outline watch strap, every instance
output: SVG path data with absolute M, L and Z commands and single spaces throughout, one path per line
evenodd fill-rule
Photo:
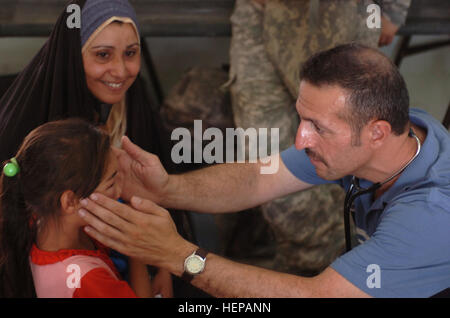
M 198 248 L 195 253 L 197 255 L 203 258 L 204 259 L 205 259 L 208 253 L 208 251 L 206 251 L 206 250 L 202 248 Z
M 199 256 L 203 259 L 205 260 L 207 255 L 209 252 L 206 250 L 202 248 L 199 248 L 195 251 L 194 255 L 198 255 Z M 196 275 L 193 275 L 189 273 L 185 270 L 180 278 L 189 283 L 190 283 L 194 277 Z

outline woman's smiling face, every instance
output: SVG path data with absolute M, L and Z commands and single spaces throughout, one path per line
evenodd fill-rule
M 138 38 L 134 28 L 130 23 L 113 22 L 104 28 L 88 45 L 83 52 L 83 61 L 87 85 L 90 91 L 101 101 L 108 104 L 114 104 L 119 102 L 124 99 L 126 92 L 135 80 L 140 70 L 141 61 L 140 54 L 140 47 Z

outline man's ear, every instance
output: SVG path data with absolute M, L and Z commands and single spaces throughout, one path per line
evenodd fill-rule
M 373 148 L 378 148 L 384 144 L 386 140 L 390 135 L 392 131 L 391 126 L 387 121 L 383 120 L 375 120 L 370 123 L 369 124 L 369 131 L 370 143 Z
M 80 204 L 79 205 L 79 200 L 78 198 L 73 191 L 69 190 L 65 190 L 67 191 L 64 191 L 60 198 L 61 212 L 62 210 L 63 215 L 67 215 L 76 212 Z

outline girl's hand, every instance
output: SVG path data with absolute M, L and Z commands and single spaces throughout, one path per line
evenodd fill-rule
M 153 297 L 154 297 L 159 294 L 160 295 L 164 298 L 172 298 L 173 296 L 173 290 L 171 274 L 167 270 L 163 269 L 159 269 L 157 273 L 153 279 L 152 282 Z

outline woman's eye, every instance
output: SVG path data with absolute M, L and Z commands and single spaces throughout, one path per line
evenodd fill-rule
M 114 186 L 114 183 L 111 184 L 111 185 L 106 188 L 106 190 L 108 190 Z
M 136 51 L 127 51 L 126 54 L 127 57 L 132 57 L 136 55 Z
M 96 55 L 96 56 L 101 58 L 104 59 L 108 57 L 110 55 L 106 52 L 98 52 Z

